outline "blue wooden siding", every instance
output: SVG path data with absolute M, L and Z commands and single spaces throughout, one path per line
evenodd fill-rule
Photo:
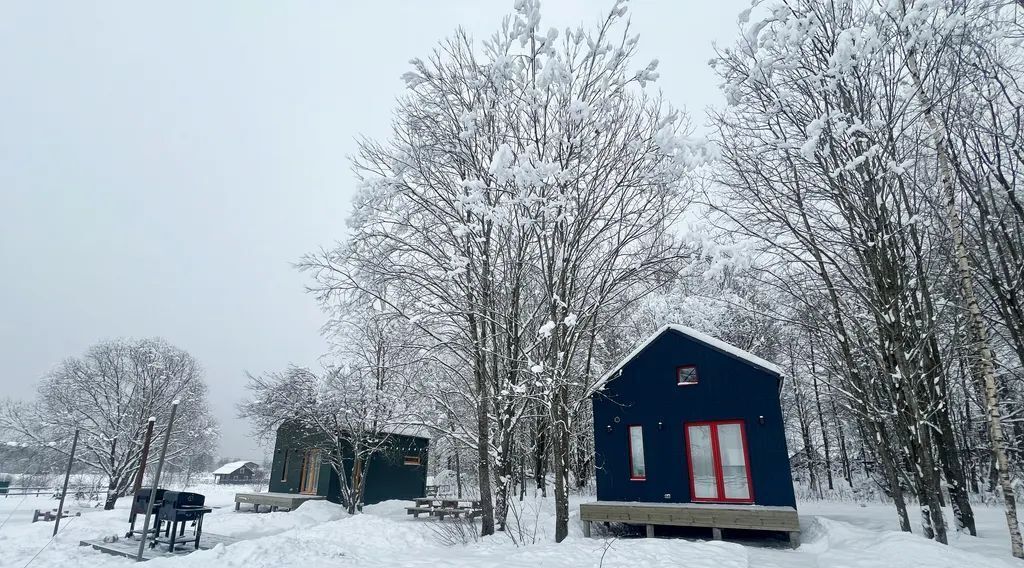
M 689 468 L 686 459 L 683 423 L 738 419 L 744 421 L 749 453 L 754 503 L 760 505 L 795 506 L 795 502 L 779 395 L 779 378 L 773 374 L 694 340 L 669 328 L 623 367 L 620 375 L 609 382 L 604 391 L 596 395 L 593 401 L 595 432 L 597 494 L 598 500 L 690 503 Z M 643 425 L 646 481 L 630 481 L 628 431 L 630 425 Z M 678 386 L 676 382 L 676 369 L 684 365 L 697 365 L 699 385 Z

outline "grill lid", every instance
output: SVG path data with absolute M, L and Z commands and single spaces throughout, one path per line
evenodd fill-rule
M 201 508 L 205 503 L 205 496 L 201 494 L 189 492 L 170 491 L 166 491 L 163 496 L 163 503 L 165 507 L 180 508 Z

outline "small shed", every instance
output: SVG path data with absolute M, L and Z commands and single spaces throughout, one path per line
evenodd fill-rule
M 223 465 L 213 472 L 215 484 L 251 484 L 256 478 L 256 474 L 259 467 L 255 462 L 247 461 L 238 461 L 228 463 Z
M 659 525 L 706 527 L 715 538 L 721 538 L 723 529 L 756 529 L 786 532 L 794 546 L 798 543 L 799 528 L 780 400 L 782 374 L 777 365 L 684 325 L 667 325 L 658 330 L 601 378 L 593 402 L 597 502 L 580 505 L 586 532 L 593 521 L 616 522 L 646 525 L 649 537 Z

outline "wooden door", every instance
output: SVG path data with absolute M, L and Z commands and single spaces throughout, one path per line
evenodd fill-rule
M 320 451 L 315 449 L 305 452 L 301 471 L 300 486 L 300 494 L 316 495 L 320 468 Z

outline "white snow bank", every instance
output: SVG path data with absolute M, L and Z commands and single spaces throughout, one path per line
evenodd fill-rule
M 841 566 L 851 568 L 865 568 L 885 566 L 891 568 L 959 568 L 970 567 L 1001 568 L 1015 566 L 1011 562 L 985 556 L 925 539 L 918 535 L 897 531 L 874 531 L 858 527 L 848 523 L 817 516 L 805 534 L 806 543 L 801 547 L 800 553 L 816 555 L 820 566 Z
M 453 522 L 406 516 L 404 501 L 390 501 L 365 507 L 365 514 L 347 516 L 339 506 L 324 502 L 307 502 L 292 513 L 236 513 L 228 506 L 215 510 L 204 525 L 207 531 L 247 539 L 235 544 L 176 558 L 148 561 L 147 566 L 254 568 L 281 568 L 355 566 L 372 568 L 465 567 L 559 568 L 588 567 L 623 568 L 685 566 L 695 568 L 736 568 L 749 566 L 783 568 L 839 567 L 850 568 L 1010 568 L 1018 565 L 1009 555 L 1004 524 L 999 528 L 1002 510 L 979 506 L 975 512 L 983 538 L 950 534 L 951 546 L 940 545 L 916 535 L 889 530 L 896 518 L 890 506 L 818 502 L 801 506 L 804 545 L 793 551 L 775 541 L 746 540 L 742 543 L 662 538 L 582 538 L 578 515 L 578 500 L 571 503 L 570 536 L 561 544 L 552 543 L 552 500 L 528 499 L 514 504 L 528 534 L 535 530 L 536 540 L 528 538 L 525 545 L 517 546 L 504 534 L 449 547 L 438 534 L 439 527 L 451 526 Z M 19 522 L 0 528 L 0 566 L 23 566 L 42 549 L 32 566 L 47 566 L 104 568 L 130 566 L 132 562 L 78 546 L 78 541 L 126 531 L 126 509 L 109 512 L 89 511 L 63 525 L 61 534 L 48 545 L 52 524 Z

